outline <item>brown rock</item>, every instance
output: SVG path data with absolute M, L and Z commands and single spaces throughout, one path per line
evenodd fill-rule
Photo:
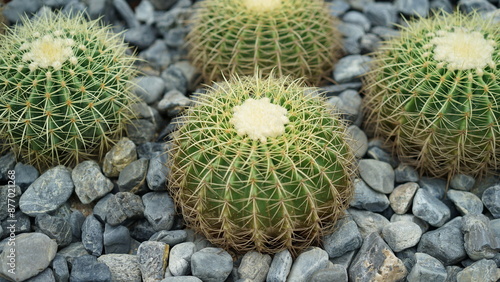
M 411 182 L 407 182 L 396 187 L 391 194 L 389 198 L 390 204 L 395 213 L 400 214 L 405 214 L 409 209 L 411 205 L 414 196 L 419 187 L 418 183 Z

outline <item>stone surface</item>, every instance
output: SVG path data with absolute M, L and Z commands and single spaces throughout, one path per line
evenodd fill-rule
M 275 254 L 271 263 L 267 276 L 266 281 L 269 282 L 281 282 L 285 281 L 290 271 L 293 261 L 291 254 L 288 250 L 284 250 Z
M 356 250 L 362 245 L 363 239 L 360 233 L 356 224 L 351 217 L 345 217 L 337 222 L 334 232 L 328 235 L 324 236 L 323 240 L 323 247 L 328 254 L 330 258 L 334 258 L 339 257 L 350 251 Z
M 251 251 L 246 253 L 243 257 L 239 267 L 238 272 L 240 279 L 249 279 L 256 282 L 265 282 L 269 269 L 272 260 L 270 255 L 264 254 L 259 253 L 254 251 Z
M 381 193 L 388 194 L 392 192 L 394 188 L 394 171 L 390 164 L 381 161 L 370 159 L 361 159 L 358 166 L 361 178 L 373 189 Z
M 131 238 L 129 229 L 124 226 L 119 225 L 117 226 L 113 226 L 106 224 L 104 229 L 103 238 L 103 243 L 104 249 L 106 254 L 116 253 L 117 254 L 125 254 L 129 252 L 131 247 L 131 242 L 132 238 Z
M 62 255 L 56 254 L 50 265 L 52 269 L 54 277 L 55 282 L 64 282 L 68 281 L 70 273 L 69 272 L 68 264 L 66 260 Z
M 118 177 L 120 172 L 129 164 L 137 159 L 137 153 L 135 144 L 129 139 L 124 137 L 107 153 L 106 153 L 103 164 L 103 170 L 104 174 L 108 177 Z
M 57 216 L 52 216 L 48 214 L 39 214 L 35 219 L 35 224 L 37 227 L 39 232 L 43 233 L 49 237 L 49 238 L 54 239 L 59 247 L 64 247 L 68 245 L 72 242 L 72 235 L 70 223 L 65 219 L 61 217 Z
M 220 248 L 207 247 L 199 251 L 194 253 L 191 258 L 191 268 L 193 276 L 197 277 L 204 281 L 209 282 L 224 281 L 228 277 L 232 270 L 233 266 L 232 258 L 227 252 Z
M 152 281 L 159 280 L 163 279 L 166 267 L 167 267 L 166 263 L 168 256 L 168 247 L 165 243 L 159 242 L 151 242 L 147 241 L 142 243 L 141 243 L 137 251 L 137 256 L 140 270 L 144 281 Z
M 34 166 L 26 164 L 21 163 L 17 163 L 14 168 L 15 171 L 16 183 L 21 189 L 24 192 L 39 176 L 40 175 L 38 171 Z
M 413 200 L 413 204 L 412 211 L 414 215 L 422 219 L 431 225 L 437 227 L 441 226 L 450 219 L 450 209 L 442 202 L 430 194 L 428 191 L 421 188 L 416 193 Z
M 422 234 L 421 228 L 415 223 L 411 222 L 400 221 L 398 222 L 392 222 L 385 226 L 382 231 L 382 236 L 389 246 L 394 252 L 399 252 L 401 251 L 417 245 L 419 241 Z
M 127 27 L 131 28 L 139 26 L 139 23 L 135 16 L 134 12 L 133 11 L 129 5 L 125 0 L 113 0 L 113 5 L 121 17 L 121 18 L 125 20 Z
M 312 282 L 327 282 L 331 281 L 340 282 L 347 282 L 348 278 L 347 271 L 345 267 L 337 264 L 334 264 L 326 268 L 316 271 L 311 277 L 309 281 Z
M 130 220 L 142 217 L 144 214 L 144 206 L 140 197 L 139 196 L 129 192 L 118 192 L 109 199 L 107 205 L 107 209 L 106 222 L 113 226 L 124 223 L 128 220 Z
M 11 211 L 17 209 L 19 205 L 19 200 L 22 193 L 22 189 L 17 185 L 13 186 L 11 185 L 0 185 L 0 220 L 3 220 L 7 218 L 11 215 Z M 17 174 L 15 178 L 17 179 Z
M 349 125 L 347 132 L 350 136 L 353 139 L 348 141 L 353 149 L 356 157 L 359 158 L 363 157 L 366 153 L 368 147 L 367 146 L 368 141 L 366 135 L 360 128 L 355 125 L 351 125 L 350 127 Z
M 396 183 L 416 182 L 419 180 L 419 176 L 417 171 L 416 171 L 414 167 L 406 165 L 401 163 L 396 167 L 394 171 L 395 173 L 395 179 Z
M 436 178 L 422 177 L 418 182 L 419 185 L 421 189 L 425 190 L 430 193 L 430 194 L 436 198 L 441 200 L 444 199 L 444 198 L 447 188 L 446 189 L 447 183 L 444 179 Z
M 499 250 L 500 252 L 500 246 L 497 242 L 495 236 L 492 232 L 489 220 L 486 216 L 481 214 L 477 215 L 473 214 L 462 216 L 462 230 L 464 234 L 465 249 L 469 257 L 474 260 L 487 259 L 492 259 Z
M 93 281 L 112 282 L 112 275 L 110 270 L 108 266 L 104 263 L 98 262 L 96 257 L 91 255 L 84 255 L 74 259 L 72 266 L 70 278 L 70 282 L 82 282 Z
M 26 215 L 19 210 L 17 210 L 13 215 L 13 217 L 9 215 L 9 218 L 1 223 L 1 226 L 0 231 L 2 231 L 2 237 L 12 236 L 11 234 L 13 233 L 18 234 L 31 231 L 31 222 L 30 217 Z
M 93 209 L 93 215 L 102 222 L 106 222 L 106 217 L 108 209 L 107 208 L 109 200 L 113 197 L 114 194 L 110 194 L 112 193 L 106 195 L 99 200 L 98 200 Z
M 496 7 L 491 3 L 485 0 L 461 0 L 459 1 L 458 2 L 458 7 L 461 9 L 459 10 L 465 14 L 467 14 L 476 11 L 480 13 L 483 13 L 496 10 Z
M 356 223 L 359 229 L 360 234 L 364 238 L 373 232 L 378 232 L 376 233 L 381 234 L 382 230 L 385 226 L 385 225 L 389 224 L 389 220 L 383 216 L 379 214 L 368 211 L 354 209 L 350 208 L 348 211 L 351 216 Z
M 103 247 L 103 229 L 101 223 L 92 215 L 88 215 L 85 220 L 82 227 L 82 242 L 84 247 L 91 255 L 98 256 L 102 255 Z
M 312 275 L 312 274 L 321 269 L 325 268 L 329 262 L 328 257 L 328 253 L 322 249 L 315 247 L 311 247 L 311 248 L 301 253 L 294 261 L 286 282 L 297 282 L 308 281 Z
M 429 12 L 429 0 L 395 0 L 394 4 L 397 10 L 407 16 L 416 16 L 427 17 L 427 16 Z
M 407 274 L 406 267 L 400 259 L 396 257 L 389 247 L 376 232 L 374 232 L 367 236 L 364 240 L 363 244 L 358 252 L 351 265 L 348 272 L 350 281 L 396 281 L 404 278 Z
M 151 4 L 158 10 L 166 10 L 173 6 L 177 1 L 178 0 L 150 0 Z
M 465 259 L 467 256 L 464 246 L 464 238 L 461 229 L 461 218 L 458 218 L 441 227 L 423 234 L 418 245 L 418 252 L 425 253 L 439 260 L 446 266 L 455 264 Z
M 137 257 L 135 255 L 121 254 L 106 254 L 97 258 L 98 262 L 103 263 L 109 267 L 111 274 L 112 281 L 120 281 L 141 282 L 142 280 Z
M 147 159 L 141 158 L 130 163 L 130 164 L 123 168 L 118 178 L 117 184 L 120 192 L 125 192 L 138 193 L 147 191 L 146 186 L 145 180 L 149 162 Z
M 135 79 L 134 80 L 137 86 L 134 90 L 134 93 L 141 98 L 148 104 L 151 104 L 159 100 L 165 88 L 165 84 L 161 78 L 157 76 L 142 76 Z M 143 3 L 148 3 L 147 1 Z
M 390 203 L 388 198 L 384 193 L 377 192 L 368 186 L 363 180 L 359 179 L 355 179 L 354 182 L 355 191 L 353 200 L 351 201 L 350 206 L 360 209 L 368 210 L 374 212 L 382 212 L 388 207 Z
M 22 212 L 30 216 L 34 217 L 37 215 L 54 211 L 67 201 L 73 192 L 74 186 L 71 176 L 71 170 L 61 165 L 60 165 L 48 170 L 44 173 L 28 187 L 28 188 L 21 196 L 19 202 L 19 206 Z
M 51 281 L 49 282 L 55 281 L 55 277 L 52 269 L 48 268 L 47 268 L 37 275 L 29 279 L 23 281 L 28 282 L 46 282 Z
M 440 281 L 444 282 L 447 276 L 447 272 L 445 268 L 441 262 L 435 258 L 427 254 L 423 253 L 416 253 L 415 258 L 416 262 L 412 269 L 407 278 L 410 281 Z
M 152 226 L 155 231 L 165 230 L 169 230 L 172 228 L 174 221 L 174 217 L 176 213 L 175 208 L 174 202 L 167 192 L 150 192 L 141 197 L 144 204 L 144 216 L 149 222 Z
M 162 152 L 158 152 L 150 159 L 148 170 L 146 176 L 146 180 L 148 188 L 153 191 L 162 191 L 166 190 L 166 179 L 170 169 L 166 166 L 168 155 Z
M 467 267 L 457 274 L 457 282 L 475 281 L 490 282 L 495 282 L 499 279 L 497 266 L 493 260 L 481 259 Z
M 166 114 L 169 116 L 174 116 L 180 112 L 184 108 L 190 105 L 193 102 L 188 98 L 180 91 L 176 89 L 172 89 L 165 94 L 158 104 L 158 109 L 160 113 Z
M 450 182 L 450 187 L 457 190 L 468 191 L 469 191 L 473 188 L 475 183 L 475 179 L 472 177 L 468 175 L 460 174 L 454 175 Z
M 333 75 L 334 79 L 337 83 L 343 83 L 356 82 L 360 80 L 360 76 L 364 75 L 369 69 L 369 64 L 372 60 L 370 57 L 362 55 L 350 55 L 344 57 L 338 61 L 335 67 Z
M 173 230 L 169 231 L 165 230 L 161 230 L 152 235 L 149 239 L 149 241 L 156 241 L 163 242 L 167 244 L 172 247 L 187 240 L 187 232 L 184 230 Z
M 396 22 L 397 18 L 397 10 L 392 4 L 388 3 L 370 3 L 363 7 L 363 12 L 373 25 L 388 27 L 390 27 Z
M 447 197 L 453 202 L 456 208 L 461 215 L 474 214 L 481 214 L 483 210 L 483 204 L 479 198 L 472 193 L 464 191 L 449 189 L 447 193 Z
M 186 275 L 190 273 L 191 260 L 191 256 L 195 253 L 195 244 L 191 242 L 186 242 L 175 245 L 170 251 L 170 254 L 168 267 L 170 272 L 173 276 L 181 276 Z
M 16 281 L 22 281 L 34 276 L 46 269 L 54 258 L 57 251 L 57 245 L 55 241 L 51 239 L 46 235 L 41 233 L 25 233 L 15 236 L 15 248 L 12 246 L 6 245 L 0 255 L 0 275 Z M 14 249 L 15 261 L 12 265 L 9 255 L 13 256 L 11 251 L 12 247 Z M 14 273 L 9 272 L 9 269 L 14 269 Z
M 482 195 L 482 201 L 484 205 L 490 212 L 493 216 L 495 218 L 500 218 L 500 185 L 496 185 L 491 187 L 490 187 L 485 190 Z
M 103 175 L 99 166 L 96 162 L 92 160 L 80 162 L 73 170 L 72 173 L 72 177 L 75 187 L 75 192 L 78 197 L 83 204 L 88 204 L 102 197 L 108 193 L 113 189 L 113 183 L 107 178 Z
M 401 221 L 412 222 L 418 225 L 423 233 L 425 233 L 429 228 L 429 224 L 421 219 L 411 214 L 401 214 L 403 215 L 397 214 L 393 214 L 390 219 L 390 222 L 397 222 Z
M 378 146 L 373 146 L 368 149 L 367 154 L 368 157 L 373 159 L 387 163 L 391 165 L 391 167 L 395 168 L 397 167 L 399 163 L 398 162 L 390 153 Z
M 123 35 L 125 41 L 131 45 L 135 46 L 140 49 L 145 49 L 152 45 L 156 39 L 156 30 L 152 27 L 148 25 L 137 25 L 139 26 L 132 27 L 126 30 Z
M 418 184 L 414 182 L 407 182 L 396 187 L 390 195 L 389 198 L 390 204 L 395 213 L 400 214 L 405 214 L 409 210 L 413 200 L 414 195 L 419 188 Z

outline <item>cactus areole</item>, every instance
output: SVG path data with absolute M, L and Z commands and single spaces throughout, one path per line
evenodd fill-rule
M 56 164 L 71 165 L 85 159 L 102 157 L 107 151 L 121 136 L 125 126 L 134 116 L 129 106 L 136 101 L 136 97 L 132 94 L 130 80 L 134 73 L 132 67 L 135 59 L 125 53 L 127 47 L 119 36 L 111 31 L 109 27 L 100 27 L 97 21 L 87 22 L 81 14 L 71 17 L 61 14 L 48 14 L 31 20 L 24 18 L 23 23 L 7 30 L 5 35 L 0 35 L 2 46 L 0 51 L 0 139 L 6 140 L 4 149 L 12 149 L 22 161 L 29 163 L 42 170 Z
M 367 119 L 366 127 L 392 143 L 400 159 L 415 166 L 423 172 L 438 177 L 451 176 L 460 173 L 478 176 L 493 172 L 499 168 L 500 146 L 500 105 L 498 101 L 500 94 L 500 30 L 497 25 L 475 14 L 467 15 L 456 13 L 413 22 L 403 29 L 400 37 L 392 39 L 381 48 L 372 72 L 365 79 Z
M 348 206 L 353 193 L 352 181 L 354 157 L 347 143 L 344 123 L 321 98 L 303 94 L 306 88 L 298 82 L 282 78 L 262 79 L 257 76 L 238 78 L 220 84 L 206 93 L 198 96 L 196 105 L 188 109 L 180 119 L 180 126 L 172 135 L 172 148 L 169 152 L 169 188 L 188 225 L 204 235 L 213 243 L 226 248 L 242 252 L 252 250 L 267 253 L 288 249 L 294 254 L 313 243 L 318 242 L 322 235 L 332 231 L 334 224 Z

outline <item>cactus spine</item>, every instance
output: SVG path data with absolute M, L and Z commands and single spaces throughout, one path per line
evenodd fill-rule
M 386 43 L 377 54 L 377 59 L 372 72 L 365 79 L 366 104 L 368 120 L 366 128 L 372 128 L 376 134 L 385 138 L 392 143 L 400 159 L 414 165 L 423 172 L 438 177 L 446 176 L 451 177 L 458 173 L 479 176 L 497 169 L 500 152 L 500 106 L 497 101 L 500 94 L 500 28 L 477 14 L 465 15 L 455 13 L 417 21 L 402 29 L 401 36 Z
M 55 164 L 73 164 L 85 159 L 103 156 L 111 145 L 116 142 L 122 133 L 125 125 L 134 116 L 129 107 L 136 99 L 130 90 L 131 86 L 129 80 L 134 73 L 132 66 L 135 58 L 125 54 L 127 47 L 119 35 L 113 34 L 109 27 L 100 27 L 97 21 L 87 22 L 81 13 L 73 18 L 60 14 L 50 14 L 31 21 L 25 18 L 23 24 L 8 29 L 5 35 L 0 35 L 0 94 L 0 139 L 6 140 L 7 146 L 26 161 L 42 169 Z
M 303 95 L 305 88 L 298 82 L 283 78 L 273 78 L 263 79 L 256 76 L 237 78 L 218 84 L 206 93 L 198 96 L 196 105 L 188 109 L 181 118 L 178 130 L 173 133 L 168 165 L 170 169 L 169 180 L 170 190 L 188 225 L 203 234 L 212 242 L 225 248 L 242 252 L 255 249 L 260 252 L 272 253 L 288 248 L 293 254 L 319 240 L 321 236 L 331 231 L 337 219 L 348 206 L 353 193 L 352 181 L 354 158 L 352 151 L 346 142 L 345 126 L 342 120 L 328 108 L 322 98 Z

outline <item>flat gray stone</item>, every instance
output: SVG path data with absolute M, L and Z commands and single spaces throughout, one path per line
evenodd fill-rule
M 489 219 L 485 215 L 479 214 L 477 215 L 473 214 L 469 214 L 462 217 L 462 230 L 464 234 L 465 249 L 469 257 L 474 260 L 489 259 L 493 258 L 500 250 L 500 246 L 497 242 L 495 236 L 491 231 Z
M 111 274 L 112 281 L 119 281 L 142 282 L 141 274 L 137 257 L 138 256 L 126 254 L 106 254 L 101 256 L 97 260 L 98 262 L 103 263 L 109 267 Z
M 55 281 L 55 277 L 52 269 L 51 268 L 47 268 L 37 275 L 29 279 L 23 281 L 28 282 L 42 282 Z
M 363 8 L 363 12 L 370 21 L 372 25 L 388 27 L 392 26 L 396 23 L 397 19 L 397 10 L 392 4 L 388 3 L 369 3 Z
M 155 231 L 166 230 L 170 230 L 173 226 L 175 214 L 176 214 L 174 202 L 167 192 L 150 192 L 141 197 L 144 204 L 144 215 L 146 219 L 150 222 L 152 226 Z
M 227 252 L 220 248 L 207 247 L 199 251 L 194 253 L 191 257 L 191 269 L 193 276 L 195 276 L 206 282 L 212 282 L 225 281 L 231 272 L 233 268 L 233 263 L 232 258 Z
M 425 253 L 439 260 L 446 266 L 452 265 L 458 263 L 468 257 L 464 245 L 464 238 L 461 229 L 461 218 L 454 220 L 441 227 L 423 234 L 417 248 L 418 252 Z M 460 225 L 456 225 L 453 221 L 454 221 Z
M 110 270 L 108 266 L 104 263 L 98 262 L 96 257 L 91 255 L 82 255 L 84 256 L 77 257 L 73 260 L 71 272 L 70 277 L 70 282 L 82 282 L 93 281 L 112 282 L 112 275 Z
M 331 259 L 329 260 L 334 264 L 340 265 L 343 267 L 347 269 L 350 265 L 357 253 L 357 249 L 356 251 L 351 251 L 339 257 Z
M 360 77 L 368 72 L 370 68 L 370 63 L 373 59 L 368 56 L 362 55 L 348 55 L 339 60 L 335 66 L 333 75 L 334 79 L 337 83 L 343 83 L 356 82 L 360 80 Z
M 125 192 L 138 193 L 147 191 L 146 184 L 146 175 L 148 167 L 149 160 L 142 158 L 132 162 L 125 167 L 124 167 L 119 176 L 117 182 L 118 187 L 120 192 Z
M 411 222 L 417 224 L 420 228 L 422 232 L 422 234 L 426 232 L 429 228 L 429 224 L 421 219 L 411 214 L 401 214 L 403 215 L 397 214 L 393 214 L 390 219 L 390 222 L 400 222 L 402 221 L 407 222 Z
M 456 208 L 461 215 L 474 214 L 481 214 L 483 211 L 483 204 L 480 198 L 470 192 L 462 191 L 451 189 L 449 189 L 447 193 L 447 197 L 453 202 Z
M 359 158 L 363 157 L 365 155 L 368 148 L 368 140 L 366 135 L 359 127 L 355 125 L 351 125 L 350 127 L 349 125 L 347 132 L 352 139 L 348 141 L 352 148 L 356 157 Z
M 290 271 L 293 262 L 291 254 L 288 250 L 284 250 L 273 255 L 274 256 L 269 269 L 266 280 L 268 282 L 284 282 L 286 279 Z
M 73 262 L 75 258 L 83 256 L 88 254 L 87 250 L 84 247 L 82 242 L 76 242 L 72 243 L 68 246 L 60 250 L 57 254 L 62 256 L 63 257 L 64 257 L 67 262 L 69 267 L 71 267 Z
M 129 192 L 118 192 L 109 199 L 107 203 L 107 207 L 106 222 L 113 226 L 121 224 L 129 220 L 140 218 L 144 216 L 144 206 L 142 201 L 139 196 Z
M 174 277 L 167 277 L 164 279 L 159 282 L 203 282 L 202 280 L 194 276 L 178 276 Z
M 427 17 L 427 16 L 429 12 L 429 0 L 395 0 L 394 4 L 397 10 L 405 15 L 410 16 L 416 16 Z
M 396 214 L 405 214 L 409 210 L 411 205 L 413 201 L 413 198 L 416 192 L 419 188 L 418 184 L 414 182 L 407 182 L 396 187 L 390 195 L 389 199 L 391 207 Z
M 500 185 L 495 185 L 485 190 L 482 195 L 482 201 L 484 205 L 490 212 L 493 216 L 495 218 L 500 218 Z
M 336 227 L 334 232 L 328 235 L 324 236 L 323 240 L 323 247 L 328 254 L 330 258 L 334 258 L 339 257 L 351 251 L 358 249 L 362 245 L 363 239 L 360 233 L 356 224 L 351 217 L 345 217 L 337 222 Z
M 369 187 L 363 180 L 359 179 L 355 179 L 354 182 L 355 191 L 353 200 L 351 201 L 350 206 L 355 208 L 367 210 L 374 212 L 382 212 L 388 207 L 390 203 L 388 197 L 384 194 L 376 191 Z
M 97 257 L 101 255 L 103 250 L 103 229 L 101 223 L 93 215 L 89 215 L 85 220 L 82 227 L 82 241 L 83 245 L 88 252 L 92 255 Z
M 428 191 L 421 188 L 416 193 L 413 200 L 413 204 L 412 211 L 414 215 L 422 219 L 431 225 L 437 227 L 441 226 L 450 219 L 450 209 L 442 202 L 430 194 Z
M 190 105 L 193 102 L 188 98 L 179 90 L 175 89 L 168 91 L 158 103 L 158 109 L 160 113 L 166 114 L 169 116 L 174 116 L 180 112 L 184 108 Z
M 391 165 L 385 162 L 380 161 L 371 159 L 361 159 L 358 166 L 361 178 L 373 189 L 381 193 L 388 194 L 392 192 L 394 188 L 394 182 L 395 178 L 394 171 Z
M 376 233 L 381 234 L 382 230 L 385 226 L 385 225 L 389 224 L 389 220 L 380 214 L 351 208 L 347 210 L 352 217 L 359 229 L 360 234 L 364 238 L 373 232 L 378 232 Z
M 64 247 L 68 245 L 72 242 L 72 236 L 70 223 L 64 218 L 57 216 L 52 216 L 48 214 L 39 214 L 35 219 L 35 224 L 38 228 L 38 232 L 44 233 L 46 235 L 50 238 L 55 240 L 59 247 Z
M 0 275 L 9 279 L 17 281 L 23 281 L 38 274 L 47 268 L 56 255 L 57 249 L 57 243 L 46 235 L 41 233 L 25 233 L 15 236 L 15 263 L 11 265 L 9 255 L 13 255 L 10 251 L 13 246 L 6 245 L 0 255 Z
M 151 104 L 159 100 L 165 88 L 165 84 L 161 78 L 157 76 L 142 76 L 133 80 L 138 86 L 134 89 L 134 93 L 141 98 L 148 104 Z M 142 3 L 149 3 L 146 1 Z
M 58 254 L 56 254 L 50 265 L 52 269 L 55 281 L 58 282 L 65 282 L 69 280 L 69 275 L 70 275 L 67 261 L 64 257 Z
M 416 182 L 419 180 L 419 176 L 417 171 L 416 171 L 414 167 L 410 166 L 400 163 L 395 169 L 395 179 L 396 183 Z
M 269 269 L 272 260 L 270 255 L 258 253 L 260 252 L 251 251 L 246 253 L 243 257 L 240 265 L 238 269 L 238 272 L 240 279 L 249 279 L 256 282 L 265 282 Z
M 184 230 L 162 230 L 153 234 L 149 239 L 149 241 L 156 241 L 163 242 L 167 244 L 171 247 L 175 246 L 175 245 L 186 241 L 187 239 L 187 232 Z
M 95 161 L 91 160 L 87 160 L 80 163 L 73 169 L 72 173 L 72 177 L 75 187 L 75 192 L 78 197 L 83 204 L 88 204 L 102 197 L 110 192 L 113 188 L 113 183 L 107 178 L 103 175 L 99 166 Z
M 165 191 L 167 186 L 166 185 L 166 179 L 170 169 L 166 166 L 168 155 L 167 154 L 158 152 L 155 156 L 151 158 L 146 176 L 146 180 L 148 188 L 153 191 Z
M 166 251 L 168 246 L 164 243 L 160 242 L 154 242 L 146 241 L 141 243 L 137 251 L 137 256 L 140 270 L 144 281 L 152 281 L 159 280 L 163 279 L 165 272 L 167 258 L 165 256 L 169 254 Z
M 40 214 L 52 212 L 56 210 L 67 201 L 73 192 L 74 186 L 71 176 L 71 170 L 61 165 L 60 165 L 48 170 L 44 173 L 28 187 L 28 188 L 21 196 L 19 202 L 19 207 L 23 213 L 33 217 Z
M 425 190 L 431 194 L 431 195 L 440 200 L 443 200 L 447 190 L 446 185 L 447 187 L 447 184 L 446 180 L 440 178 L 436 178 L 422 177 L 419 181 L 418 183 L 421 189 Z
M 38 171 L 35 167 L 31 165 L 25 164 L 19 162 L 15 165 L 14 170 L 15 170 L 16 184 L 20 187 L 22 191 L 25 191 L 39 176 L 40 175 Z
M 350 281 L 395 281 L 402 280 L 407 274 L 406 267 L 400 259 L 396 257 L 389 247 L 375 231 L 366 237 L 361 247 L 353 261 L 348 271 Z
M 334 263 L 334 265 L 327 267 L 329 268 L 319 270 L 314 273 L 311 277 L 310 282 L 328 282 L 332 281 L 341 282 L 346 282 L 348 281 L 348 277 L 346 268 L 340 265 L 335 265 Z
M 384 162 L 390 164 L 392 168 L 396 168 L 398 166 L 399 162 L 390 153 L 378 146 L 373 146 L 368 148 L 367 155 L 369 158 Z
M 466 191 L 470 191 L 474 186 L 475 182 L 475 180 L 472 176 L 461 174 L 457 174 L 451 179 L 450 184 L 451 188 L 458 190 Z
M 129 229 L 127 227 L 120 225 L 116 226 L 112 226 L 106 223 L 104 230 L 103 237 L 103 243 L 104 249 L 106 254 L 125 254 L 129 253 L 131 248 L 132 240 Z
M 457 282 L 475 281 L 479 281 L 490 282 L 498 281 L 499 277 L 498 276 L 498 271 L 496 263 L 492 260 L 482 259 L 475 262 L 461 271 L 457 275 Z
M 410 222 L 401 221 L 397 222 L 392 222 L 385 226 L 382 231 L 382 236 L 389 246 L 394 252 L 399 252 L 417 245 L 420 240 L 422 233 L 421 229 L 416 223 Z
M 17 184 L 17 174 L 16 177 L 16 186 L 8 185 L 4 185 L 0 186 L 0 221 L 4 220 L 10 216 L 12 211 L 18 209 L 19 204 L 19 200 L 22 194 L 22 190 Z
M 182 276 L 190 274 L 191 258 L 195 251 L 195 244 L 191 242 L 184 242 L 186 243 L 181 243 L 174 246 L 170 251 L 169 256 L 170 254 L 168 267 L 170 272 L 173 276 Z
M 364 31 L 368 31 L 370 29 L 371 25 L 370 21 L 369 21 L 363 13 L 356 11 L 348 11 L 341 19 L 345 22 L 356 24 L 362 27 Z
M 297 282 L 308 281 L 312 275 L 312 274 L 321 269 L 325 268 L 329 262 L 328 257 L 328 253 L 324 250 L 317 247 L 313 247 L 301 253 L 296 259 L 293 264 L 287 279 L 287 282 Z
M 411 271 L 407 277 L 408 281 L 427 281 L 444 282 L 447 276 L 447 272 L 445 268 L 441 262 L 437 259 L 427 254 L 423 253 L 416 253 L 415 258 L 416 262 Z

